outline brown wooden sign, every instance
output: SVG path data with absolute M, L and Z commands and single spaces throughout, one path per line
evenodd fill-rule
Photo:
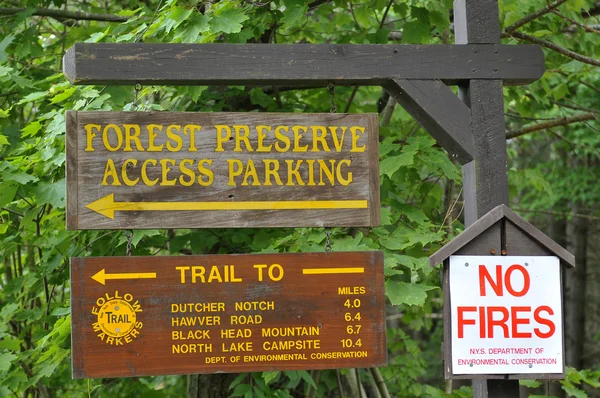
M 376 114 L 211 113 L 130 112 L 67 112 L 67 229 L 106 229 L 254 227 L 361 226 L 379 225 L 378 123 Z
M 387 359 L 385 340 L 383 252 L 287 254 L 178 256 L 174 257 L 104 257 L 71 259 L 73 378 L 121 377 L 178 374 L 385 366 Z

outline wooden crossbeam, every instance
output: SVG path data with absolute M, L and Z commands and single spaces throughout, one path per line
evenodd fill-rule
M 381 85 L 394 79 L 425 79 L 440 80 L 449 85 L 472 79 L 501 79 L 506 85 L 525 85 L 538 79 L 544 74 L 544 58 L 541 48 L 536 45 L 469 44 L 465 45 L 340 45 L 321 44 L 317 45 L 224 44 L 104 43 L 76 43 L 64 56 L 64 73 L 73 84 L 135 84 L 218 85 L 293 85 L 297 86 L 334 83 L 338 85 Z
M 456 156 L 461 164 L 468 163 L 474 159 L 474 150 L 473 137 L 471 133 L 471 111 L 441 80 L 415 80 L 395 79 L 384 85 L 385 89 L 396 98 L 397 102 L 435 138 L 437 142 L 451 154 Z

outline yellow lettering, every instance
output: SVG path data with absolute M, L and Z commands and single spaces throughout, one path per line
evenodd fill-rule
M 179 177 L 179 183 L 183 186 L 189 187 L 194 184 L 195 175 L 194 171 L 189 167 L 193 165 L 193 159 L 183 159 L 180 163 L 179 168 L 181 173 L 182 173 Z M 184 178 L 186 175 L 189 179 Z
M 272 148 L 273 145 L 271 143 L 268 147 L 263 145 L 264 140 L 267 136 L 263 130 L 266 130 L 267 132 L 271 132 L 271 126 L 262 125 L 258 125 L 256 126 L 257 134 L 257 152 L 270 152 Z
M 244 176 L 243 181 L 241 185 L 244 186 L 248 186 L 248 178 L 252 177 L 252 186 L 260 186 L 260 182 L 259 182 L 256 169 L 254 163 L 252 159 L 249 159 L 247 164 L 246 166 L 246 170 Z
M 139 177 L 134 180 L 129 179 L 128 175 L 127 174 L 128 164 L 132 164 L 132 168 L 136 166 L 138 162 L 137 159 L 126 159 L 123 163 L 121 171 L 121 176 L 124 183 L 128 186 L 135 186 L 139 181 Z
M 307 185 L 310 186 L 314 186 L 316 185 L 314 179 L 314 166 L 315 160 L 313 159 L 307 159 L 306 162 L 308 166 L 308 181 Z
M 217 145 L 215 151 L 216 152 L 223 152 L 224 150 L 222 145 L 231 139 L 231 130 L 229 126 L 225 125 L 215 125 L 217 135 L 216 140 L 217 138 Z M 226 134 L 224 136 L 223 134 L 224 130 Z
M 190 143 L 188 151 L 190 152 L 195 151 L 193 152 L 197 151 L 197 149 L 195 145 L 195 132 L 201 130 L 201 126 L 199 125 L 185 125 L 183 130 L 184 134 L 188 134 L 189 136 L 189 141 Z
M 175 152 L 180 151 L 183 145 L 183 141 L 181 137 L 175 131 L 181 132 L 181 125 L 168 125 L 166 131 L 166 135 L 169 140 L 166 145 L 168 151 Z M 175 145 L 172 145 L 171 141 L 175 141 Z
M 182 284 L 184 284 L 186 283 L 185 272 L 189 270 L 190 268 L 190 266 L 180 266 L 175 269 L 180 271 L 180 279 Z M 177 307 L 173 307 L 177 305 L 172 304 L 172 313 L 177 311 L 173 311 L 174 308 L 176 309 Z
M 263 161 L 265 168 L 265 177 L 264 186 L 272 186 L 271 180 L 271 176 L 273 177 L 277 185 L 279 186 L 283 185 L 278 173 L 279 167 L 279 161 L 272 159 L 264 159 Z
M 243 170 L 243 165 L 241 161 L 237 159 L 227 159 L 228 167 L 228 175 L 229 177 L 227 186 L 236 186 L 236 181 L 235 183 L 234 177 L 236 177 L 242 174 Z M 237 166 L 237 170 L 233 170 L 236 168 L 233 166 Z
M 222 278 L 219 271 L 218 267 L 214 266 L 210 268 L 212 269 L 211 270 L 208 279 L 209 284 L 211 281 L 216 280 L 219 282 L 223 282 Z
M 300 132 L 301 129 L 303 133 L 306 133 L 308 128 L 306 127 L 308 126 L 293 126 L 292 129 L 294 136 L 294 147 L 291 152 L 307 152 L 308 148 L 308 145 L 302 146 L 300 146 L 300 141 L 303 136 Z
M 352 135 L 352 145 L 350 153 L 351 152 L 364 152 L 366 148 L 366 144 L 360 147 L 357 146 L 357 141 L 358 141 L 360 137 L 359 133 L 364 135 L 365 129 L 364 127 L 356 126 L 350 126 L 350 131 Z
M 155 145 L 155 141 L 154 140 L 158 137 L 158 133 L 154 131 L 158 128 L 158 132 L 162 132 L 163 126 L 161 125 L 154 124 L 150 124 L 147 126 L 148 134 L 148 146 L 147 151 L 152 152 L 159 152 L 163 150 L 164 144 L 162 144 L 159 146 Z
M 112 177 L 113 181 L 110 185 L 115 186 L 121 186 L 121 184 L 118 178 L 117 172 L 116 168 L 112 159 L 108 159 L 106 163 L 104 175 L 101 185 L 109 185 L 107 181 L 108 177 Z
M 333 141 L 334 147 L 337 152 L 341 152 L 347 127 L 342 125 L 341 130 L 341 137 L 342 138 L 338 139 L 337 131 L 338 127 L 336 126 L 330 126 L 329 128 Z
M 346 179 L 342 177 L 341 169 L 343 164 L 348 165 L 346 166 L 350 167 L 351 161 L 347 159 L 344 159 L 339 161 L 337 166 L 336 169 L 336 176 L 341 185 L 346 186 L 350 184 L 352 182 L 353 178 L 353 173 L 348 171 Z
M 172 186 L 176 185 L 176 179 L 169 180 L 168 178 L 168 174 L 171 170 L 171 167 L 168 166 L 167 163 L 170 163 L 171 166 L 174 166 L 177 160 L 173 159 L 166 158 L 164 159 L 160 159 L 160 163 L 162 167 L 162 179 L 160 183 L 158 184 L 161 186 Z
M 192 283 L 196 283 L 197 278 L 200 278 L 201 283 L 205 283 L 205 278 L 204 274 L 206 269 L 202 266 L 193 266 L 191 270 L 192 282 Z
M 103 130 L 102 136 L 104 145 L 107 150 L 113 152 L 119 150 L 123 142 L 123 135 L 121 129 L 115 124 L 108 124 Z M 110 129 L 114 130 L 117 140 L 117 144 L 114 148 L 111 144 L 108 135 Z
M 234 152 L 242 152 L 241 145 L 242 140 L 248 152 L 253 152 L 253 149 L 250 143 L 249 137 L 250 133 L 250 128 L 246 125 L 235 125 L 233 126 L 235 133 L 235 145 Z
M 158 178 L 151 180 L 148 178 L 147 169 L 147 165 L 149 164 L 153 164 L 151 165 L 156 166 L 157 162 L 155 159 L 148 159 L 143 162 L 141 169 L 141 176 L 142 180 L 146 186 L 154 186 L 158 182 Z
M 100 131 L 101 125 L 91 124 L 85 124 L 84 128 L 86 132 L 86 146 L 85 151 L 89 151 L 90 152 L 94 151 L 93 147 L 92 146 L 92 141 L 94 137 L 96 137 L 97 134 L 93 132 L 93 129 Z
M 298 185 L 303 186 L 305 185 L 299 172 L 300 167 L 304 160 L 298 160 L 294 161 L 294 160 L 287 159 L 285 161 L 287 165 L 287 171 L 288 169 L 287 177 L 287 181 L 286 186 L 294 186 L 293 177 L 295 177 Z M 293 164 L 295 162 L 296 166 L 294 169 Z
M 318 145 L 320 143 L 322 147 L 322 150 L 326 152 L 330 152 L 329 146 L 326 141 L 327 131 L 325 126 L 311 126 L 313 141 L 313 146 L 311 152 L 319 152 Z
M 333 187 L 335 179 L 334 175 L 335 165 L 335 160 L 329 160 L 329 161 L 331 165 L 331 169 L 328 169 L 328 167 L 324 160 L 318 160 L 318 162 L 320 170 L 320 179 L 318 185 L 321 186 L 326 185 L 323 180 L 323 174 L 325 173 L 326 176 L 329 180 L 330 183 Z
M 352 182 L 353 178 L 353 173 L 348 171 L 347 175 L 347 179 L 342 177 L 341 168 L 343 164 L 348 165 L 346 166 L 350 167 L 351 161 L 347 159 L 344 159 L 339 161 L 336 169 L 336 173 L 337 179 L 340 183 L 341 185 L 346 186 L 350 184 Z
M 280 126 L 277 126 L 275 130 L 275 138 L 279 141 L 275 143 L 275 148 L 277 152 L 286 152 L 290 149 L 291 145 L 291 141 L 289 137 L 282 133 L 282 131 L 287 132 L 285 133 L 289 132 L 289 127 L 284 125 Z M 282 146 L 280 145 L 280 142 L 282 142 L 286 145 Z
M 141 131 L 140 126 L 136 124 L 122 124 L 125 131 L 125 144 L 124 151 L 129 152 L 133 151 L 131 146 L 131 142 L 134 141 L 135 145 L 137 151 L 144 151 L 144 149 L 139 138 Z
M 209 186 L 213 183 L 214 179 L 214 175 L 213 171 L 203 165 L 206 164 L 209 166 L 213 164 L 211 159 L 201 159 L 198 163 L 198 170 L 200 174 L 198 177 L 198 183 L 202 186 Z M 206 181 L 201 177 L 204 176 L 207 178 Z

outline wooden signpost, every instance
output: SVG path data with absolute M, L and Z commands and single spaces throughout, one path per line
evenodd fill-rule
M 65 75 L 74 84 L 266 85 L 307 86 L 334 84 L 339 85 L 382 85 L 463 167 L 465 225 L 474 227 L 478 220 L 497 206 L 508 203 L 507 165 L 502 86 L 527 84 L 540 78 L 544 72 L 543 52 L 538 45 L 500 45 L 500 30 L 497 0 L 455 0 L 453 10 L 456 45 L 287 45 L 219 44 L 197 45 L 141 43 L 122 44 L 108 43 L 78 43 L 65 54 L 63 65 Z M 69 178 L 68 198 L 69 228 L 111 228 L 170 227 L 169 221 L 162 217 L 166 224 L 152 224 L 158 219 L 139 215 L 145 212 L 157 213 L 158 202 L 140 200 L 148 191 L 126 190 L 136 197 L 116 205 L 110 201 L 124 201 L 97 185 L 98 171 L 94 175 L 95 182 L 90 181 L 84 171 L 77 179 Z M 227 210 L 236 221 L 212 218 L 210 226 L 273 226 L 376 225 L 379 215 L 363 213 L 358 209 L 316 210 L 294 210 L 299 215 L 293 223 L 281 217 L 282 210 Z M 474 375 L 474 397 L 481 398 L 514 396 L 519 384 L 513 380 L 502 380 L 504 375 Z M 488 253 L 492 247 L 498 254 L 507 247 L 519 247 L 520 233 L 510 234 L 494 226 L 493 238 L 488 232 L 477 240 L 477 251 Z M 369 211 L 375 212 L 373 195 L 359 199 L 333 196 L 336 191 L 332 186 L 331 195 L 323 200 L 370 200 Z M 106 192 L 104 201 L 85 209 L 94 192 Z M 323 192 L 316 188 L 302 190 L 302 195 L 310 193 L 313 201 Z M 449 302 L 448 271 L 444 267 L 445 301 Z M 75 181 L 85 182 L 92 191 L 79 193 Z M 166 195 L 173 187 L 152 190 L 153 195 Z M 282 188 L 288 200 L 307 200 L 305 196 L 299 198 Z M 247 193 L 247 187 L 235 187 L 235 195 Z M 269 201 L 274 187 L 260 187 L 260 191 L 269 192 Z M 458 96 L 448 87 L 450 83 L 458 85 Z M 68 148 L 81 148 L 69 137 Z M 70 116 L 66 125 L 71 126 L 80 123 Z M 169 212 L 179 223 L 185 216 Z M 446 333 L 444 347 L 448 351 L 450 335 Z M 220 190 L 214 200 L 222 202 L 232 198 L 222 199 Z M 193 210 L 180 210 L 192 219 Z M 572 265 L 566 257 L 558 256 L 564 264 Z M 67 166 L 69 175 L 80 171 Z M 70 150 L 69 159 L 81 152 Z M 99 213 L 114 215 L 114 221 Z M 372 144 L 368 144 L 369 151 L 377 152 Z M 368 182 L 377 185 L 375 177 Z
M 354 252 L 350 253 L 324 253 L 155 257 L 71 258 L 73 378 L 145 376 L 152 375 L 359 367 L 372 367 L 386 364 L 383 261 L 383 252 Z
M 373 226 L 379 223 L 378 123 L 376 114 L 209 113 L 134 112 L 67 112 L 67 228 L 72 229 L 121 229 L 162 228 L 349 226 Z

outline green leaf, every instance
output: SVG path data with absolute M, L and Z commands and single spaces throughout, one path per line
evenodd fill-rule
M 2 207 L 13 201 L 19 186 L 19 184 L 15 182 L 10 182 L 4 181 L 0 183 L 0 207 Z
M 246 393 L 251 392 L 252 388 L 252 386 L 248 384 L 240 384 L 235 387 L 235 388 L 233 392 L 230 396 L 231 397 L 236 397 L 245 396 Z
M 4 354 L 0 354 L 0 372 L 9 370 L 11 364 L 14 360 L 18 358 L 17 356 L 11 353 L 2 353 Z
M 10 109 L 13 109 L 11 108 L 10 108 L 7 110 L 0 109 L 0 119 L 3 118 L 7 118 L 9 117 L 9 113 Z
M 425 23 L 417 21 L 410 21 L 405 24 L 403 29 L 402 36 L 402 42 L 410 44 L 417 44 L 422 43 L 423 39 L 429 36 L 429 25 Z
M 54 182 L 42 182 L 37 185 L 33 190 L 38 204 L 49 204 L 56 208 L 60 208 L 65 206 L 65 178 Z
M 306 15 L 308 11 L 308 0 L 284 0 L 285 10 L 282 17 L 279 21 L 284 25 L 292 25 L 297 23 L 301 21 Z
M 6 136 L 0 134 L 0 146 L 6 145 L 10 145 L 10 144 Z
M 216 33 L 220 32 L 227 33 L 237 33 L 241 31 L 242 23 L 250 18 L 244 14 L 243 11 L 236 9 L 226 9 L 218 14 L 214 14 L 212 19 L 210 22 L 210 26 L 212 33 Z
M 59 103 L 67 99 L 73 95 L 77 89 L 77 87 L 71 87 L 62 92 L 63 93 L 58 94 L 52 98 L 51 103 L 54 104 Z
M 8 76 L 9 72 L 10 72 L 14 69 L 12 67 L 8 67 L 2 66 L 0 64 L 0 77 Z
M 101 40 L 107 35 L 108 31 L 108 28 L 106 31 L 93 33 L 89 38 L 84 41 L 86 43 L 97 43 Z
M 313 379 L 310 375 L 309 373 L 304 370 L 303 370 L 298 371 L 298 372 L 302 379 L 316 390 L 317 388 L 317 387 Z
M 71 308 L 69 307 L 64 307 L 66 308 L 58 307 L 60 308 L 56 308 L 52 311 L 51 315 L 56 316 L 63 316 L 67 315 L 71 313 Z
M 26 96 L 18 102 L 17 101 L 17 105 L 20 105 L 25 103 L 32 102 L 45 97 L 48 93 L 48 91 L 44 91 L 40 92 L 34 92 Z
M 133 247 L 137 247 L 138 243 L 145 237 L 149 237 L 158 235 L 162 234 L 160 230 L 135 230 L 133 234 L 132 241 Z
M 18 351 L 20 350 L 20 346 L 23 341 L 23 340 L 12 338 L 5 338 L 1 340 L 0 341 L 0 349 L 5 349 L 13 351 Z
M 535 380 L 521 380 L 523 379 L 519 380 L 519 384 L 530 388 L 536 388 L 541 386 L 543 384 L 539 381 Z
M 183 7 L 176 6 L 167 14 L 166 18 L 163 22 L 163 27 L 165 28 L 165 32 L 168 33 L 173 29 L 175 29 L 182 23 L 187 20 L 194 10 L 193 8 L 187 9 Z
M 37 121 L 33 121 L 35 122 L 30 123 L 24 128 L 20 131 L 22 131 L 22 137 L 25 138 L 32 136 L 39 132 L 42 127 L 42 125 Z
M 401 168 L 399 167 L 407 166 L 413 164 L 414 160 L 415 151 L 408 151 L 399 155 L 386 158 L 380 163 L 380 175 L 387 175 L 391 179 L 395 172 Z
M 6 48 L 11 44 L 15 37 L 14 35 L 10 34 L 9 34 L 1 41 L 0 42 L 0 62 L 3 62 L 7 60 Z
M 427 297 L 427 292 L 437 288 L 434 286 L 430 286 L 426 285 L 392 281 L 388 280 L 385 284 L 386 295 L 387 295 L 393 305 L 399 305 L 401 304 L 423 306 Z
M 278 378 L 278 377 L 280 373 L 279 371 L 266 371 L 262 373 L 262 375 L 263 379 L 267 385 L 272 381 Z
M 17 172 L 3 172 L 3 177 L 5 181 L 13 181 L 18 183 L 22 185 L 24 185 L 30 182 L 33 182 L 38 180 L 36 177 L 23 172 L 15 171 Z
M 196 15 L 190 19 L 186 25 L 184 29 L 178 29 L 175 36 L 175 39 L 183 43 L 196 43 L 201 33 L 206 32 L 210 30 L 209 22 L 212 18 L 210 16 L 202 15 Z

